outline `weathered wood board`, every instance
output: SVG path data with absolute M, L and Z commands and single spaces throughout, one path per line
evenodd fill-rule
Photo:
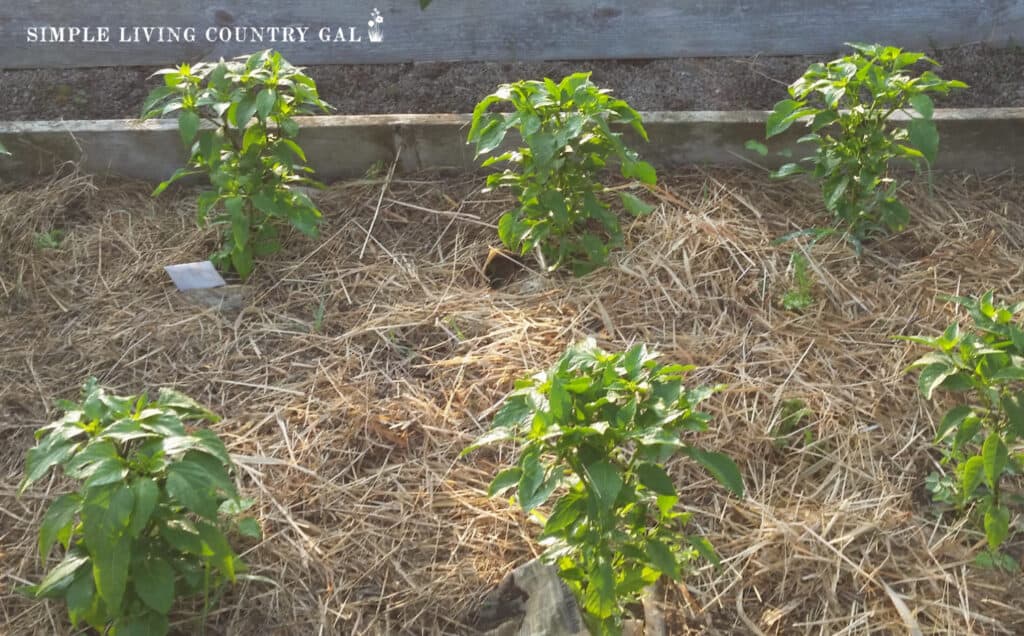
M 511 61 L 801 54 L 826 54 L 839 50 L 846 41 L 884 42 L 917 49 L 984 42 L 1000 45 L 1024 43 L 1024 0 L 848 0 L 842 3 L 819 0 L 509 0 L 436 0 L 424 11 L 416 0 L 112 0 L 101 2 L 70 2 L 66 0 L 3 0 L 0 4 L 0 68 L 18 68 L 159 65 L 231 56 L 274 47 L 296 64 L 395 63 L 417 61 Z
M 0 157 L 0 180 L 23 179 L 50 172 L 66 161 L 73 161 L 86 173 L 136 178 L 158 183 L 186 161 L 175 120 L 107 120 L 52 122 L 0 122 L 0 142 L 12 152 L 11 157 Z M 398 172 L 406 174 L 422 170 L 471 171 L 480 166 L 466 140 L 469 115 L 364 115 L 301 118 L 300 142 L 318 178 L 325 181 L 360 177 L 376 162 L 389 163 L 399 156 Z M 752 163 L 775 167 L 785 160 L 775 154 L 763 159 L 743 147 L 748 139 L 763 139 L 766 113 L 757 111 L 731 112 L 696 112 L 649 112 L 642 115 L 651 140 L 648 144 L 632 137 L 631 144 L 660 169 L 689 164 L 748 166 Z M 1024 167 L 1024 108 L 936 110 L 935 117 L 942 138 L 936 169 L 968 171 L 991 175 Z M 797 157 L 807 153 L 810 147 L 793 143 L 805 130 L 798 125 L 770 142 L 773 153 L 789 148 Z

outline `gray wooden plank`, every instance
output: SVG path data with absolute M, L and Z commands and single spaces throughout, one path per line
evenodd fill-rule
M 102 3 L 59 0 L 7 0 L 0 4 L 0 66 L 10 68 L 159 65 L 236 55 L 273 46 L 295 64 L 359 63 L 363 64 L 420 61 L 512 61 L 799 54 L 826 54 L 839 50 L 845 41 L 885 42 L 916 49 L 984 42 L 1000 45 L 1024 42 L 1024 0 L 849 0 L 841 4 L 813 0 L 439 0 L 422 12 L 415 0 L 217 0 L 108 0 Z M 77 32 L 78 42 L 41 42 L 53 35 L 47 27 L 62 27 L 65 40 L 70 37 L 69 27 L 91 27 L 91 32 Z M 367 24 L 374 7 L 381 11 L 382 41 L 370 42 Z M 322 28 L 335 37 L 340 27 L 345 41 L 323 42 L 320 37 Z M 281 42 L 286 28 L 305 41 Z M 250 28 L 256 28 L 264 39 L 258 42 Z M 143 27 L 166 27 L 148 33 L 149 41 Z M 239 41 L 232 28 L 239 27 L 244 41 Z M 105 36 L 108 41 L 83 42 Z
M 0 122 L 0 142 L 12 152 L 12 157 L 0 157 L 0 179 L 22 179 L 49 172 L 64 162 L 73 160 L 86 173 L 136 178 L 156 182 L 167 178 L 185 159 L 174 120 L 99 120 L 54 122 Z M 465 140 L 469 115 L 364 115 L 300 118 L 301 130 L 299 139 L 318 178 L 325 181 L 363 176 L 372 163 L 400 158 L 400 172 L 406 174 L 420 170 L 442 170 L 475 171 L 479 165 Z M 753 162 L 775 168 L 783 159 L 774 154 L 764 160 L 744 148 L 746 140 L 763 137 L 766 113 L 758 111 L 724 112 L 656 112 L 642 114 L 651 142 L 631 141 L 643 157 L 660 169 L 689 164 L 748 166 Z M 942 137 L 937 168 L 992 174 L 1024 167 L 1024 108 L 940 109 L 934 114 Z M 803 131 L 796 125 L 784 135 L 771 141 L 773 153 L 789 147 L 797 157 L 808 151 L 808 146 L 793 144 Z

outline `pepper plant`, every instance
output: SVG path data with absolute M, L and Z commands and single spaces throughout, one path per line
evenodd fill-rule
M 943 80 L 930 69 L 913 76 L 910 69 L 919 62 L 934 66 L 938 63 L 923 54 L 877 44 L 849 44 L 856 52 L 827 63 L 815 63 L 787 89 L 791 98 L 777 102 L 766 123 L 766 136 L 770 138 L 783 133 L 799 120 L 807 118 L 810 131 L 797 141 L 816 145 L 816 152 L 805 160 L 808 169 L 798 163 L 787 163 L 772 174 L 777 179 L 808 172 L 820 182 L 826 208 L 836 222 L 835 231 L 841 231 L 860 250 L 862 241 L 875 235 L 904 230 L 909 220 L 909 214 L 899 197 L 902 183 L 892 172 L 894 160 L 906 161 L 918 169 L 935 163 L 940 139 L 933 118 L 934 104 L 930 94 L 946 94 L 954 89 L 967 88 L 963 82 Z M 907 114 L 909 121 L 897 122 L 892 117 L 898 113 Z
M 223 245 L 210 258 L 219 267 L 232 267 L 244 280 L 251 274 L 255 258 L 279 251 L 279 228 L 286 222 L 307 236 L 317 237 L 321 214 L 308 195 L 293 186 L 320 186 L 308 176 L 314 171 L 305 165 L 306 155 L 295 140 L 300 130 L 294 116 L 328 111 L 329 105 L 319 98 L 315 82 L 271 49 L 250 55 L 216 63 L 185 64 L 156 72 L 164 77 L 164 85 L 151 92 L 143 107 L 143 118 L 176 115 L 181 138 L 190 155 L 188 163 L 155 189 L 154 197 L 183 176 L 206 172 L 213 188 L 199 195 L 197 213 L 199 225 L 223 225 Z
M 494 419 L 493 428 L 465 451 L 510 440 L 521 445 L 517 464 L 498 473 L 488 491 L 491 497 L 512 489 L 521 507 L 544 522 L 540 539 L 546 547 L 542 559 L 557 566 L 562 579 L 577 596 L 590 629 L 597 634 L 619 633 L 627 605 L 639 601 L 643 589 L 665 575 L 678 582 L 697 556 L 718 564 L 718 557 L 707 538 L 683 532 L 691 514 L 678 511 L 679 493 L 664 463 L 679 453 L 693 459 L 736 496 L 743 496 L 743 483 L 735 463 L 723 454 L 707 451 L 681 438 L 685 434 L 706 431 L 711 417 L 695 408 L 715 391 L 706 387 L 687 389 L 682 380 L 693 367 L 656 364 L 656 355 L 640 344 L 623 353 L 607 353 L 588 340 L 568 350 L 551 369 L 519 382 Z M 561 487 L 562 493 L 547 516 L 537 510 Z
M 926 399 L 931 399 L 941 391 L 962 394 L 959 403 L 947 411 L 939 424 L 934 442 L 942 447 L 943 463 L 953 465 L 952 479 L 931 476 L 929 482 L 936 499 L 949 501 L 961 511 L 972 507 L 983 524 L 989 551 L 982 562 L 1001 563 L 1005 561 L 996 552 L 1011 533 L 1011 507 L 1022 503 L 1020 495 L 1004 489 L 1004 480 L 1021 474 L 1024 463 L 1021 441 L 1024 436 L 1024 332 L 1019 317 L 1024 308 L 1024 302 L 1009 306 L 995 303 L 990 291 L 979 298 L 952 297 L 948 299 L 966 308 L 973 321 L 972 328 L 962 329 L 954 322 L 938 337 L 910 337 L 902 338 L 930 347 L 931 351 L 913 363 L 910 368 L 919 370 L 919 390 Z
M 226 582 L 233 582 L 246 567 L 232 548 L 225 532 L 231 529 L 256 539 L 261 532 L 254 518 L 235 516 L 253 503 L 240 498 L 229 472 L 232 462 L 220 438 L 206 427 L 186 428 L 186 423 L 216 422 L 217 416 L 182 394 L 164 388 L 155 401 L 143 396 L 121 397 L 110 395 L 91 378 L 84 386 L 82 403 L 61 402 L 65 415 L 37 432 L 38 444 L 28 452 L 20 493 L 48 474 L 51 468 L 60 467 L 64 476 L 80 482 L 79 488 L 54 500 L 45 513 L 38 537 L 38 554 L 45 563 L 55 543 L 62 547 L 63 559 L 37 584 L 21 589 L 34 598 L 63 598 L 72 624 L 84 623 L 101 633 L 117 636 L 167 634 L 169 613 L 176 598 L 203 594 L 207 610 Z
M 600 174 L 612 162 L 618 162 L 622 175 L 652 186 L 656 181 L 655 169 L 624 144 L 621 133 L 612 131 L 612 124 L 629 125 L 645 142 L 648 138 L 639 114 L 624 101 L 612 98 L 609 91 L 593 85 L 589 73 L 570 74 L 558 83 L 550 79 L 501 85 L 496 92 L 484 98 L 474 109 L 468 141 L 475 144 L 477 157 L 494 153 L 502 145 L 509 130 L 516 130 L 525 146 L 488 157 L 482 165 L 486 167 L 503 161 L 510 167 L 487 178 L 487 187 L 509 187 L 516 197 L 518 206 L 501 217 L 498 229 L 500 239 L 510 249 L 524 253 L 536 249 L 542 266 L 550 272 L 567 263 L 576 275 L 583 275 L 605 264 L 610 249 L 622 246 L 623 237 L 619 222 L 605 198 L 612 191 L 600 182 Z M 621 188 L 617 193 L 625 209 L 636 216 L 649 213 L 653 207 Z M 491 106 L 510 103 L 514 113 L 489 112 Z

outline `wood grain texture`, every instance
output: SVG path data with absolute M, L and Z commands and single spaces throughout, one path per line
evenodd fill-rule
M 159 183 L 186 161 L 174 120 L 94 120 L 57 122 L 0 122 L 0 142 L 12 152 L 11 157 L 0 157 L 0 181 L 29 178 L 50 172 L 65 161 L 73 161 L 86 173 L 130 177 Z M 480 166 L 466 140 L 469 115 L 371 115 L 300 118 L 300 142 L 318 179 L 325 181 L 361 177 L 374 162 L 390 162 L 399 155 L 398 172 L 408 174 L 423 170 L 473 171 Z M 651 140 L 649 144 L 632 137 L 628 142 L 660 170 L 690 164 L 705 164 L 749 167 L 751 162 L 776 168 L 784 159 L 774 154 L 762 159 L 744 148 L 746 140 L 763 138 L 766 113 L 758 111 L 718 112 L 644 112 L 643 118 Z M 1024 167 L 1024 108 L 992 109 L 940 109 L 934 112 L 941 139 L 937 169 L 996 174 Z M 798 125 L 770 142 L 773 153 L 789 148 L 797 158 L 810 151 L 809 145 L 794 143 L 805 131 Z
M 512 61 L 802 54 L 831 54 L 848 41 L 881 42 L 916 49 L 984 42 L 1000 45 L 1024 42 L 1024 0 L 849 0 L 839 3 L 816 0 L 480 0 L 436 0 L 423 12 L 415 0 L 218 0 L 108 0 L 102 3 L 61 0 L 6 0 L 0 4 L 0 67 L 15 68 L 157 65 L 237 55 L 268 47 L 276 48 L 295 64 L 397 63 L 415 61 Z M 30 29 L 61 26 L 93 27 L 108 27 L 108 42 L 43 43 L 28 41 Z M 305 28 L 304 42 L 271 42 L 266 31 L 263 41 L 220 41 L 219 28 L 278 27 Z M 196 41 L 138 43 L 131 27 L 126 34 L 130 42 L 121 42 L 121 26 L 193 28 Z M 366 25 L 375 6 L 382 13 L 382 42 L 370 42 Z M 360 42 L 321 42 L 318 31 L 326 27 L 334 35 L 340 26 L 347 41 L 353 29 Z M 211 27 L 214 42 L 206 37 Z

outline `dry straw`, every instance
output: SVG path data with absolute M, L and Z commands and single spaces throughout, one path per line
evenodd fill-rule
M 923 402 L 901 370 L 917 352 L 889 335 L 939 331 L 955 314 L 936 295 L 994 290 L 1020 299 L 1024 272 L 1024 188 L 1011 177 L 941 176 L 931 192 L 923 185 L 910 192 L 911 230 L 870 247 L 860 261 L 844 246 L 823 243 L 812 249 L 818 303 L 801 315 L 780 310 L 790 246 L 773 246 L 772 239 L 815 221 L 819 195 L 807 185 L 772 183 L 757 173 L 689 170 L 667 177 L 655 213 L 626 227 L 628 249 L 608 268 L 582 280 L 526 274 L 492 291 L 481 274 L 497 217 L 510 202 L 480 192 L 481 181 L 419 177 L 342 183 L 318 195 L 326 218 L 320 243 L 290 236 L 288 250 L 256 270 L 245 310 L 227 315 L 189 304 L 166 280 L 162 265 L 205 258 L 216 233 L 196 231 L 192 193 L 152 200 L 145 185 L 95 182 L 72 172 L 0 194 L 0 555 L 0 632 L 15 634 L 69 634 L 62 606 L 22 599 L 11 589 L 44 573 L 32 547 L 45 502 L 68 484 L 56 479 L 19 498 L 14 495 L 33 430 L 53 418 L 55 398 L 72 397 L 89 374 L 123 394 L 173 385 L 226 416 L 216 428 L 240 463 L 241 488 L 255 499 L 266 539 L 245 549 L 253 572 L 277 583 L 245 582 L 230 593 L 209 621 L 211 634 L 474 633 L 472 610 L 483 593 L 538 550 L 529 538 L 538 530 L 507 502 L 485 498 L 485 483 L 509 457 L 509 449 L 458 459 L 459 450 L 482 431 L 515 378 L 547 366 L 574 340 L 593 333 L 606 348 L 648 341 L 669 360 L 700 365 L 693 381 L 730 385 L 710 402 L 716 424 L 702 443 L 735 456 L 746 477 L 748 496 L 736 501 L 686 461 L 670 466 L 694 519 L 692 528 L 708 534 L 726 560 L 722 569 L 703 568 L 663 597 L 670 632 L 727 634 L 1020 633 L 1024 628 L 1018 578 L 977 570 L 968 564 L 983 537 L 951 516 L 938 517 L 923 490 L 923 478 L 937 466 L 929 444 L 939 410 Z M 801 398 L 814 414 L 803 422 L 815 442 L 780 448 L 772 442 L 783 400 Z M 36 248 L 34 236 L 55 228 L 68 232 L 59 251 Z M 182 613 L 177 624 L 183 633 L 197 632 Z

